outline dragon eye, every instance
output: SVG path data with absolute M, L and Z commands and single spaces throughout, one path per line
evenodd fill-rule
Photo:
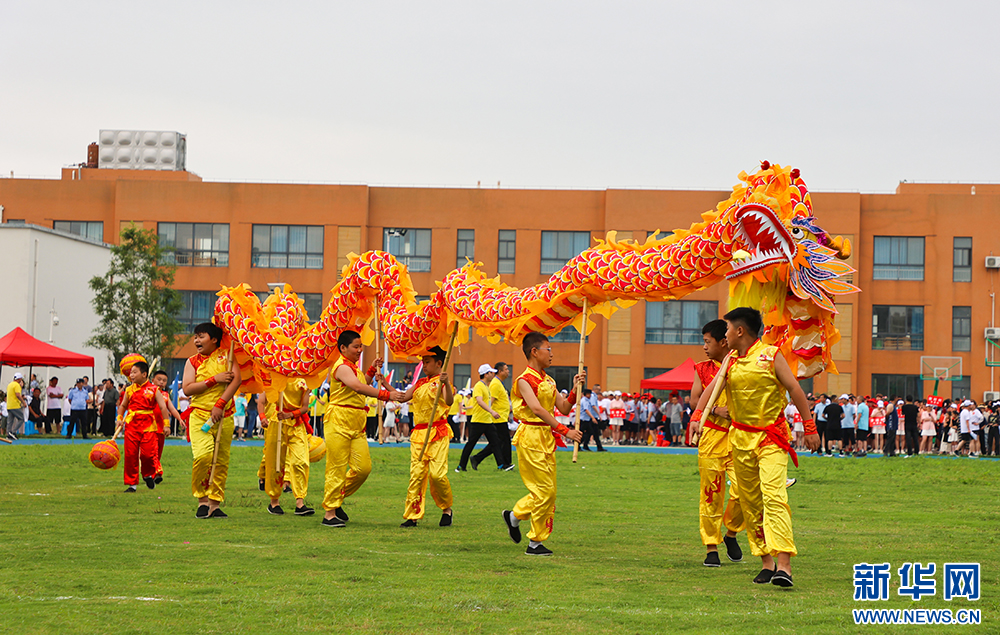
M 805 237 L 805 233 L 803 229 L 793 226 L 790 230 L 791 236 L 795 239 L 801 239 Z

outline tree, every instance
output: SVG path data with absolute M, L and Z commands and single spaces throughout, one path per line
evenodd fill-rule
M 176 337 L 183 332 L 183 327 L 176 317 L 183 307 L 180 293 L 172 288 L 176 266 L 161 264 L 168 249 L 160 246 L 156 232 L 131 224 L 121 231 L 119 244 L 111 248 L 112 256 L 108 271 L 103 277 L 94 276 L 88 283 L 94 294 L 92 304 L 100 320 L 86 346 L 108 350 L 116 369 L 123 355 L 138 352 L 149 361 L 169 356 L 177 346 Z

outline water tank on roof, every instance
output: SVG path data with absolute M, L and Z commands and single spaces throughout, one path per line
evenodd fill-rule
M 186 135 L 170 131 L 100 130 L 95 159 L 97 167 L 115 169 L 170 170 L 186 170 Z M 88 149 L 88 162 L 91 153 Z

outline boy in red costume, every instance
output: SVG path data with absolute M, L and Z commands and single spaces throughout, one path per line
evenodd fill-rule
M 169 416 L 163 396 L 157 387 L 148 381 L 149 366 L 145 361 L 138 361 L 133 364 L 129 374 L 131 385 L 126 388 L 122 401 L 118 409 L 117 428 L 125 427 L 124 444 L 124 482 L 127 487 L 126 493 L 136 492 L 140 470 L 143 480 L 149 489 L 155 488 L 155 477 L 161 470 L 159 460 L 157 434 L 159 427 L 158 410 L 160 416 L 165 418 Z

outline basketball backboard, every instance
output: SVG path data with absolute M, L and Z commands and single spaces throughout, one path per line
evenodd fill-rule
M 962 361 L 962 357 L 921 356 L 921 368 L 920 379 L 928 381 L 956 381 L 963 379 Z

